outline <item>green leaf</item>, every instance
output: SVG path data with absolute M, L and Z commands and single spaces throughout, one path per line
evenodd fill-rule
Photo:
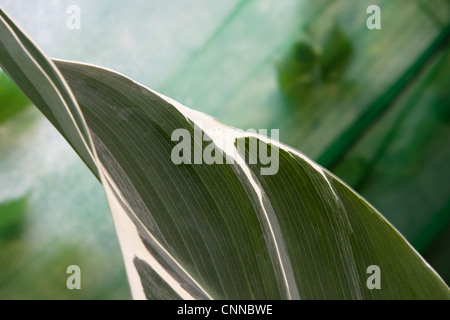
M 68 140 L 101 181 L 105 189 L 118 234 L 134 298 L 259 299 L 368 299 L 372 298 L 397 299 L 442 299 L 450 297 L 450 291 L 439 277 L 395 229 L 370 205 L 338 179 L 297 151 L 266 137 L 228 128 L 206 115 L 189 109 L 162 95 L 150 90 L 119 74 L 99 67 L 57 60 L 53 62 L 35 47 L 5 14 L 1 12 L 0 35 L 0 62 L 2 67 Z M 228 160 L 233 160 L 234 164 L 175 164 L 170 156 L 176 143 L 171 138 L 175 129 L 186 129 L 193 137 L 200 132 L 211 138 L 189 144 L 191 154 L 212 145 Z M 260 149 L 279 156 L 279 173 L 261 176 L 264 167 L 251 161 L 252 142 L 257 142 Z M 372 265 L 380 265 L 383 281 L 381 290 L 371 290 L 366 286 L 367 268 Z M 232 141 L 222 140 L 226 133 L 233 133 Z M 243 140 L 245 149 L 238 149 Z
M 448 50 L 448 41 L 438 46 L 433 45 L 448 25 L 450 2 L 446 0 L 425 1 L 387 0 L 368 1 L 326 0 L 285 0 L 274 3 L 270 0 L 210 2 L 192 1 L 155 3 L 142 0 L 135 0 L 132 6 L 125 2 L 112 5 L 104 1 L 79 3 L 82 13 L 82 26 L 80 30 L 64 29 L 63 15 L 67 7 L 65 3 L 25 3 L 0 0 L 5 7 L 51 56 L 103 65 L 122 72 L 180 102 L 216 117 L 219 121 L 241 128 L 281 128 L 281 140 L 300 150 L 342 178 L 380 210 L 422 254 L 442 234 L 448 212 L 444 209 L 448 194 L 440 181 L 450 179 L 445 171 L 435 174 L 450 158 L 442 151 L 447 149 L 446 138 L 433 138 L 432 148 L 408 138 L 409 150 L 422 157 L 417 163 L 426 162 L 426 170 L 419 166 L 405 174 L 389 165 L 390 161 L 408 166 L 401 151 L 384 157 L 384 147 L 377 152 L 380 140 L 374 137 L 368 141 L 364 136 L 372 129 L 389 132 L 393 122 L 384 121 L 386 113 L 397 110 L 405 92 L 417 90 L 416 82 L 426 83 L 425 75 L 442 51 Z M 308 45 L 319 57 L 327 52 L 324 47 L 336 26 L 351 43 L 351 58 L 337 78 L 322 82 L 318 66 L 312 69 L 312 77 L 307 73 L 288 72 L 290 79 L 312 78 L 313 85 L 307 83 L 291 96 L 280 86 L 281 69 L 291 49 L 299 43 Z M 445 110 L 446 76 L 442 76 L 442 86 L 436 85 L 420 103 L 428 102 L 421 117 L 426 121 L 434 116 L 425 110 L 432 110 L 437 103 Z M 367 7 L 374 4 L 379 5 L 382 12 L 382 30 L 366 29 Z M 398 141 L 411 132 L 420 133 L 421 129 L 401 126 L 402 130 L 393 130 Z M 367 154 L 351 157 L 346 157 L 364 139 Z M 384 159 L 385 166 L 374 171 L 376 160 Z M 433 128 L 437 137 L 444 122 Z M 418 180 L 424 180 L 420 188 L 416 187 Z M 444 275 L 447 268 L 443 267 L 439 271 Z M 304 62 L 302 69 L 311 70 Z

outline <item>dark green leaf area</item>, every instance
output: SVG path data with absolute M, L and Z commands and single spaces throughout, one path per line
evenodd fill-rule
M 321 172 L 312 167 L 309 161 L 292 152 L 279 149 L 279 172 L 274 175 L 260 175 L 261 164 L 250 164 L 250 168 L 264 190 L 266 199 L 277 213 L 277 217 L 300 293 L 300 297 L 306 299 L 449 299 L 450 294 L 445 284 L 438 279 L 435 274 L 390 224 L 360 197 L 356 196 L 345 184 L 326 171 Z M 371 274 L 367 274 L 367 268 L 372 265 L 380 266 L 381 273 L 381 289 L 369 289 L 366 283 Z M 259 147 L 264 148 L 265 143 L 258 140 Z M 249 146 L 251 138 L 247 138 L 246 145 Z
M 143 288 L 146 294 L 146 298 L 150 300 L 157 300 L 161 299 L 168 300 L 181 300 L 181 297 L 175 292 L 171 288 L 146 262 L 136 257 L 135 257 L 133 262 L 139 274 L 141 279 L 146 279 L 142 281 Z
M 318 88 L 331 84 L 342 76 L 351 61 L 353 51 L 353 47 L 349 38 L 343 30 L 336 23 L 326 35 L 322 43 L 315 45 L 313 41 L 303 40 L 296 42 L 277 66 L 278 81 L 281 91 L 286 98 L 296 104 L 301 104 L 300 102 L 310 95 Z

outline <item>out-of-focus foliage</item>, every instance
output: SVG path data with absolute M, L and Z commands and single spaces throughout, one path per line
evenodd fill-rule
M 20 101 L 11 105 L 17 112 L 0 123 L 0 299 L 123 299 L 131 298 L 117 241 L 101 186 L 85 165 L 61 136 L 34 106 L 27 108 L 28 102 L 17 88 L 1 73 L 2 89 L 10 88 L 8 99 L 1 100 L 1 109 L 9 109 L 8 101 Z M 74 264 L 81 267 L 81 290 L 67 290 L 66 281 L 70 274 L 66 274 L 67 267 Z
M 312 95 L 317 94 L 317 88 L 328 85 L 332 85 L 343 73 L 351 60 L 353 47 L 350 40 L 337 24 L 328 33 L 324 40 L 322 45 L 318 47 L 313 43 L 309 43 L 304 40 L 296 42 L 291 49 L 281 61 L 278 66 L 278 80 L 281 91 L 286 98 L 286 102 L 294 107 L 300 107 L 303 100 L 310 99 Z
M 24 94 L 12 83 L 4 72 L 1 72 L 0 68 L 0 99 L 1 103 L 0 112 L 0 124 L 24 109 L 29 105 L 28 100 Z

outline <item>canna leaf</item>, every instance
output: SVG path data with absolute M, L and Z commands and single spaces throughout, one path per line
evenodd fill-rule
M 450 290 L 434 271 L 408 243 L 373 207 L 336 177 L 297 151 L 265 136 L 247 133 L 226 127 L 205 114 L 190 109 L 115 72 L 90 65 L 47 58 L 1 10 L 0 31 L 0 65 L 64 136 L 103 184 L 113 216 L 134 298 L 239 299 L 450 299 Z M 189 148 L 192 154 L 211 145 L 233 164 L 175 164 L 171 157 L 175 144 L 171 135 L 178 129 L 185 129 L 191 138 L 199 133 L 208 137 L 199 141 L 194 139 Z M 279 155 L 278 171 L 271 175 L 261 175 L 265 166 L 251 161 L 251 145 L 255 142 L 263 150 Z M 367 268 L 372 265 L 380 266 L 383 280 L 380 291 L 367 288 Z M 226 134 L 232 134 L 233 140 L 223 139 Z

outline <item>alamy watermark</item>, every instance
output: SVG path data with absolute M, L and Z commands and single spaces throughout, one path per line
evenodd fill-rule
M 66 24 L 67 28 L 72 30 L 81 28 L 81 11 L 79 6 L 75 5 L 71 5 L 67 7 L 66 12 L 68 16 L 66 20 Z
M 371 290 L 376 289 L 381 289 L 381 270 L 379 266 L 377 265 L 371 265 L 367 267 L 366 273 L 371 275 L 367 278 L 366 284 L 367 288 Z
M 171 155 L 171 159 L 173 163 L 177 165 L 184 164 L 233 164 L 240 159 L 246 162 L 250 165 L 259 165 L 261 175 L 273 175 L 277 173 L 279 168 L 279 147 L 273 145 L 279 142 L 279 129 L 270 129 L 270 140 L 264 141 L 260 137 L 268 137 L 268 129 L 262 129 L 257 130 L 251 129 L 244 132 L 229 128 L 221 128 L 214 132 L 209 132 L 212 136 L 207 135 L 199 126 L 195 125 L 193 132 L 184 128 L 174 130 L 171 136 L 172 141 L 179 142 L 172 148 Z
M 367 18 L 366 25 L 369 30 L 377 29 L 381 29 L 381 10 L 379 6 L 375 5 L 372 5 L 367 8 L 366 13 L 371 15 Z
M 66 283 L 66 285 L 69 290 L 73 290 L 75 289 L 80 290 L 81 288 L 81 270 L 79 266 L 77 265 L 71 265 L 67 267 L 66 272 L 68 274 L 72 274 L 67 278 Z

